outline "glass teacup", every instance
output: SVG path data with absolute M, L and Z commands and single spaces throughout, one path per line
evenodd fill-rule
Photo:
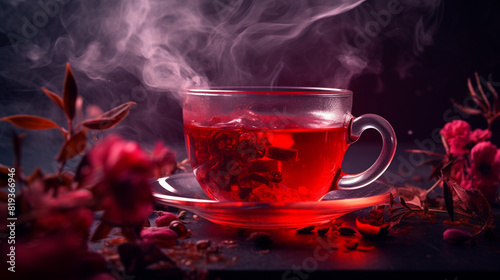
M 294 202 L 299 201 L 318 201 L 329 191 L 335 189 L 354 189 L 364 187 L 377 179 L 388 167 L 394 155 L 396 147 L 396 139 L 394 131 L 389 123 L 378 115 L 368 114 L 357 117 L 351 116 L 352 92 L 344 89 L 291 87 L 266 87 L 227 88 L 204 88 L 190 89 L 185 93 L 183 101 L 183 116 L 187 150 L 194 173 L 201 186 L 211 198 L 222 201 Z M 381 134 L 383 142 L 379 157 L 372 166 L 363 172 L 356 174 L 345 174 L 341 169 L 342 161 L 348 146 L 356 141 L 364 130 L 373 128 Z

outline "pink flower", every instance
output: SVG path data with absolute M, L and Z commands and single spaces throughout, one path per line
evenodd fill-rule
M 488 141 L 483 141 L 474 146 L 471 151 L 471 163 L 470 172 L 472 180 L 470 187 L 477 189 L 491 202 L 495 198 L 500 181 L 500 152 L 495 145 Z
M 148 156 L 140 147 L 136 142 L 126 141 L 115 135 L 111 135 L 106 138 L 89 152 L 88 158 L 90 169 L 85 172 L 87 176 L 94 180 L 95 185 L 92 189 L 94 195 L 98 201 L 98 208 L 105 210 L 101 219 L 115 225 L 138 225 L 142 224 L 149 214 L 152 209 L 153 199 L 149 182 L 152 176 L 152 164 Z
M 490 139 L 492 135 L 492 133 L 490 130 L 486 129 L 476 129 L 471 133 L 470 138 L 471 142 L 478 143 L 478 142 L 485 141 Z
M 154 177 L 161 177 L 172 174 L 177 170 L 177 163 L 175 159 L 175 155 L 169 148 L 164 146 L 160 141 L 155 146 L 151 153 L 151 159 L 153 163 L 154 167 Z
M 471 140 L 471 130 L 470 126 L 467 122 L 460 120 L 454 120 L 454 121 L 447 123 L 440 132 L 444 138 L 448 145 L 450 149 L 450 153 L 456 156 L 465 155 L 468 151 L 467 147 Z

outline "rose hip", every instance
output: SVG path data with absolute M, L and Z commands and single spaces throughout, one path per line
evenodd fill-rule
M 171 222 L 175 220 L 179 220 L 177 216 L 175 214 L 168 212 L 160 212 L 159 214 L 160 216 L 154 220 L 157 227 L 168 227 L 171 223 Z

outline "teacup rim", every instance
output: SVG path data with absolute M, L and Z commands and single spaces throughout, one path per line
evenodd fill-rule
M 308 87 L 286 86 L 215 86 L 213 87 L 193 87 L 185 90 L 185 94 L 196 95 L 211 95 L 216 96 L 237 94 L 238 95 L 300 95 L 331 96 L 351 96 L 353 92 L 347 89 L 323 87 Z

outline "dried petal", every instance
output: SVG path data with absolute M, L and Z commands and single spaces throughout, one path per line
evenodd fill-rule
M 443 234 L 443 239 L 449 243 L 457 245 L 459 245 L 463 244 L 468 241 L 473 237 L 470 233 L 457 229 L 447 229 Z
M 18 127 L 26 129 L 33 129 L 37 130 L 46 129 L 58 128 L 58 125 L 52 121 L 44 118 L 42 117 L 27 115 L 14 115 L 16 116 L 12 116 L 1 118 L 0 120 L 9 122 Z

